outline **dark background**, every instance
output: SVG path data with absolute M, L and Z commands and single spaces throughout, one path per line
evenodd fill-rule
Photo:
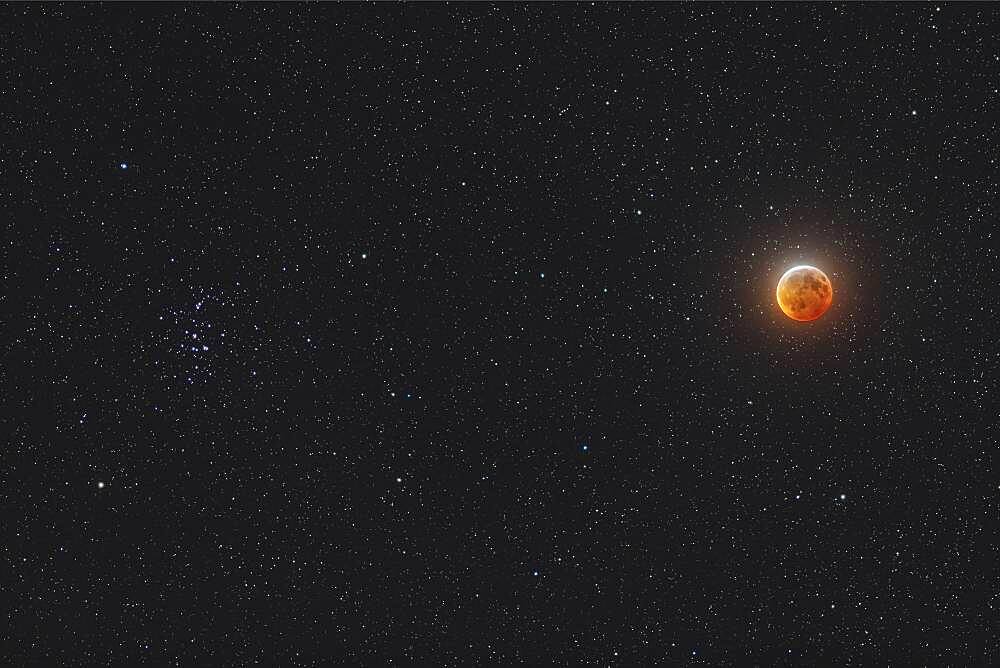
M 12 5 L 0 10 L 2 222 L 0 528 L 0 649 L 7 665 L 356 665 L 415 664 L 996 665 L 998 650 L 997 305 L 999 21 L 992 5 L 135 5 Z M 780 272 L 804 261 L 824 268 L 834 284 L 835 305 L 819 322 L 797 325 L 778 312 L 772 293 Z

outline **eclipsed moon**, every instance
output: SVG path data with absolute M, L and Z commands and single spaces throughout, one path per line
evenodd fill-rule
M 815 267 L 807 265 L 800 265 L 787 270 L 778 282 L 776 293 L 778 303 L 782 311 L 791 319 L 803 322 L 815 320 L 822 316 L 832 304 L 833 292 L 831 282 L 824 272 Z

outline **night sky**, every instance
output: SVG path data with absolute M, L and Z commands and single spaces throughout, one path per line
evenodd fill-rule
M 0 9 L 1 172 L 0 409 L 0 663 L 7 665 L 595 665 L 996 665 L 1000 660 L 997 266 L 1000 138 L 1000 15 L 989 5 L 928 5 L 410 5 L 8 5 Z M 784 270 L 803 263 L 822 268 L 834 286 L 833 306 L 815 322 L 794 322 L 779 310 L 774 289 Z

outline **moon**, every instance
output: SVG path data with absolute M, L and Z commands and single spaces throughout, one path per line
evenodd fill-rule
M 833 297 L 832 284 L 824 272 L 815 267 L 807 265 L 798 265 L 786 271 L 779 281 L 776 290 L 777 301 L 782 311 L 791 319 L 802 322 L 812 321 L 821 317 L 831 306 Z

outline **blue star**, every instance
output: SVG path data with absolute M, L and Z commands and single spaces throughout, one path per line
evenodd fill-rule
M 120 163 L 119 162 L 119 167 L 121 170 L 125 170 L 128 169 L 128 164 L 124 162 Z

